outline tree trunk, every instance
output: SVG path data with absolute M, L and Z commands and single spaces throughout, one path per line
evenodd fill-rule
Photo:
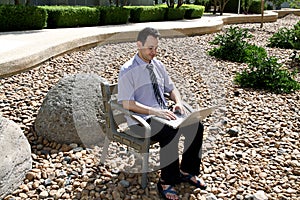
M 263 26 L 264 16 L 264 0 L 261 0 L 261 24 L 260 28 L 264 27 Z
M 220 15 L 223 15 L 224 10 L 225 6 L 228 2 L 230 0 L 218 0 L 218 1 L 220 8 Z
M 175 2 L 174 0 L 167 0 L 166 3 L 167 1 L 167 6 L 170 8 L 174 8 Z
M 183 0 L 178 0 L 177 8 L 178 8 L 183 4 Z

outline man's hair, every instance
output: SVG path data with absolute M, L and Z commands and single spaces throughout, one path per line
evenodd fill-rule
M 161 35 L 160 34 L 157 29 L 151 28 L 152 27 L 147 27 L 145 28 L 139 32 L 137 39 L 137 41 L 138 41 L 142 42 L 143 46 L 148 36 L 150 35 L 156 38 L 157 38 Z

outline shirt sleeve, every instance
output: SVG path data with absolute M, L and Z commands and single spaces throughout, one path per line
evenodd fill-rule
M 130 71 L 122 70 L 122 68 L 119 74 L 118 83 L 118 102 L 120 103 L 124 100 L 134 100 L 134 86 L 132 82 L 132 78 L 131 77 L 132 75 Z

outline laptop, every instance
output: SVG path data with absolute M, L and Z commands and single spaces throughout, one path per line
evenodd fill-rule
M 186 114 L 175 113 L 175 114 L 177 117 L 177 119 L 173 120 L 167 120 L 167 119 L 156 116 L 153 116 L 152 119 L 156 120 L 162 123 L 170 126 L 175 129 L 179 128 L 177 127 L 182 127 L 187 126 L 192 124 L 197 123 L 201 121 L 212 113 L 218 106 L 210 106 L 212 107 L 205 108 Z

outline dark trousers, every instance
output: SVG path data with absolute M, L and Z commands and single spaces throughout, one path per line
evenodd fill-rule
M 177 129 L 174 129 L 169 126 L 163 124 L 154 120 L 150 119 L 146 121 L 151 125 L 151 140 L 159 142 L 160 148 L 160 157 L 161 179 L 168 184 L 176 184 L 180 182 L 180 169 L 185 172 L 189 173 L 193 175 L 199 175 L 200 171 L 201 157 L 201 152 L 203 137 L 204 126 L 200 123 L 195 124 Z M 181 163 L 180 165 L 179 161 L 179 150 L 178 145 L 181 134 L 185 137 L 184 142 L 184 146 Z M 138 133 L 143 133 L 143 127 L 136 125 L 134 125 L 129 128 Z

